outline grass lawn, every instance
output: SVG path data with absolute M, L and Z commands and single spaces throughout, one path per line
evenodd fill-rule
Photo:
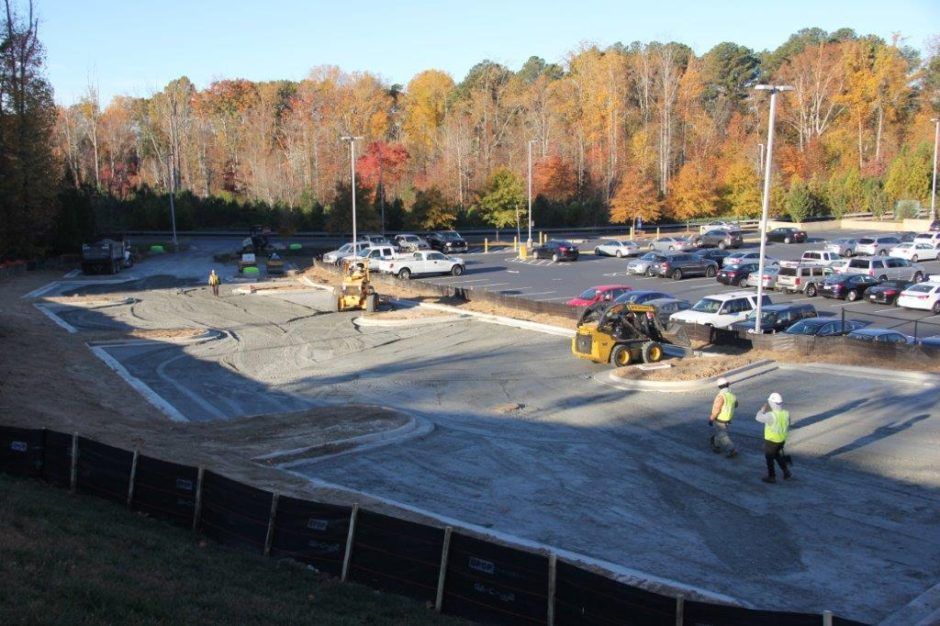
M 245 554 L 204 541 L 191 532 L 139 515 L 112 503 L 87 496 L 75 496 L 39 481 L 14 478 L 0 474 L 0 624 L 58 623 L 165 624 L 221 623 L 230 624 L 457 624 L 466 622 L 437 615 L 420 603 L 324 577 L 296 563 Z

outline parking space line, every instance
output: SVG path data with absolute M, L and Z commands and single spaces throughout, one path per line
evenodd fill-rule
M 503 286 L 512 284 L 510 283 L 492 283 L 490 284 L 478 285 L 474 285 L 470 286 L 470 289 L 482 288 L 489 288 L 497 286 Z
M 538 292 L 526 293 L 518 294 L 518 297 L 525 297 L 527 298 L 531 296 L 538 295 L 545 295 L 554 293 L 558 293 L 555 291 L 544 291 L 542 292 Z

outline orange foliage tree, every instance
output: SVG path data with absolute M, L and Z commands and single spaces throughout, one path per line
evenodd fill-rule
M 715 211 L 718 195 L 715 189 L 713 172 L 704 164 L 691 162 L 684 165 L 677 176 L 670 183 L 670 197 L 673 217 L 682 220 L 713 215 Z
M 615 223 L 637 222 L 635 220 L 656 221 L 662 214 L 662 204 L 655 185 L 651 179 L 635 167 L 630 167 L 626 171 L 615 194 L 610 203 L 610 222 Z

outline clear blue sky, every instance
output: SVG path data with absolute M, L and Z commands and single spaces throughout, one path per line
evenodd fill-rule
M 774 1 L 708 0 L 632 2 L 628 0 L 467 0 L 460 3 L 449 0 L 277 0 L 242 2 L 235 0 L 35 0 L 41 21 L 40 36 L 46 47 L 48 72 L 58 103 L 73 104 L 90 81 L 98 83 L 103 104 L 116 94 L 147 96 L 183 74 L 201 88 L 219 78 L 274 79 L 301 79 L 317 65 L 336 65 L 347 71 L 371 71 L 391 82 L 406 84 L 419 70 L 442 69 L 459 81 L 476 62 L 488 58 L 516 69 L 532 54 L 557 63 L 584 42 L 605 46 L 615 42 L 673 40 L 685 43 L 701 54 L 721 41 L 733 41 L 758 50 L 775 48 L 799 28 L 817 26 L 829 31 L 845 27 L 887 38 L 899 31 L 907 44 L 924 51 L 930 37 L 940 35 L 940 3 L 936 0 L 806 0 Z

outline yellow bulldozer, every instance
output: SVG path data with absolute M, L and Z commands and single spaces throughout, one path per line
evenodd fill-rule
M 343 280 L 338 292 L 334 291 L 336 306 L 336 311 L 361 310 L 368 312 L 374 312 L 378 304 L 378 296 L 375 292 L 370 280 L 370 271 L 367 261 L 357 260 L 348 260 L 343 263 Z
M 640 362 L 654 363 L 660 361 L 664 355 L 663 344 L 690 345 L 683 331 L 670 332 L 660 323 L 655 307 L 649 305 L 621 303 L 602 309 L 586 309 L 578 322 L 576 334 L 572 339 L 571 349 L 574 356 L 600 363 L 609 363 L 615 367 L 621 367 Z

